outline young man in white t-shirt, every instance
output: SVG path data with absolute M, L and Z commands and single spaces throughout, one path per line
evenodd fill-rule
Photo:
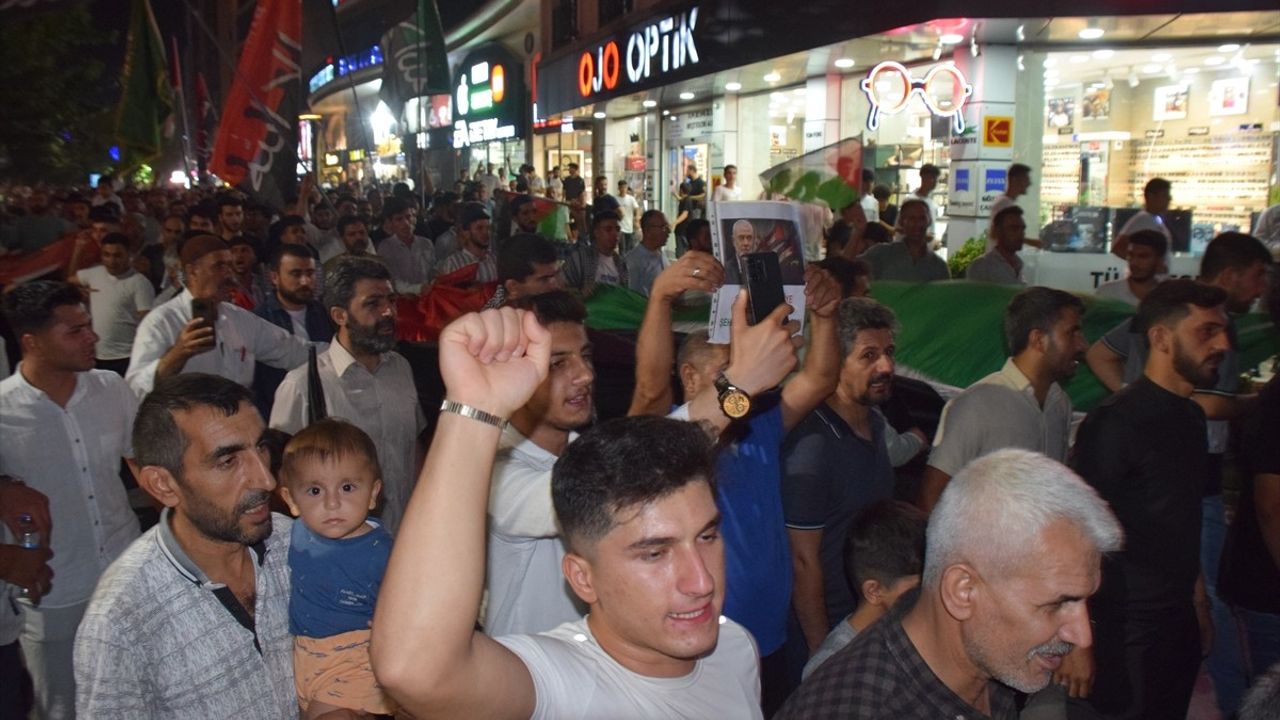
M 1127 261 L 1130 240 L 1133 234 L 1142 230 L 1153 230 L 1163 235 L 1168 243 L 1168 248 L 1163 259 L 1164 266 L 1159 272 L 1163 274 L 1168 272 L 1173 242 L 1173 237 L 1166 224 L 1163 216 L 1168 210 L 1171 204 L 1171 183 L 1166 179 L 1157 177 L 1150 180 L 1144 187 L 1144 209 L 1129 219 L 1116 235 L 1112 243 L 1111 253 Z
M 75 284 L 87 289 L 94 332 L 99 336 L 95 352 L 97 369 L 111 370 L 123 376 L 128 367 L 134 340 L 140 320 L 153 307 L 155 295 L 153 287 L 145 277 L 133 269 L 128 237 L 119 233 L 110 233 L 101 240 L 101 264 L 78 271 L 74 277 Z
M 735 165 L 729 164 L 724 167 L 723 175 L 724 181 L 715 188 L 713 195 L 713 201 L 718 202 L 737 201 L 741 199 L 741 189 L 736 183 L 737 169 Z
M 505 420 L 520 410 L 559 362 L 552 333 L 531 313 L 505 308 L 464 316 L 444 329 L 439 340 L 440 366 L 447 398 L 417 487 L 382 584 L 373 625 L 371 657 L 379 682 L 414 717 L 563 718 L 761 718 L 756 647 L 739 625 L 721 618 L 725 567 L 713 487 L 711 446 L 701 425 L 664 418 L 626 418 L 603 423 L 568 445 L 552 471 L 551 494 L 568 551 L 560 567 L 572 590 L 591 608 L 588 617 L 544 633 L 491 639 L 474 630 L 485 574 L 485 517 L 494 455 Z M 732 355 L 726 377 L 747 395 L 773 386 L 796 362 L 785 325 L 747 324 L 744 297 L 734 307 Z M 690 415 L 712 421 L 722 405 L 714 387 L 691 400 Z M 717 435 L 728 423 L 723 413 L 711 426 Z
M 621 240 L 621 252 L 625 253 L 630 251 L 635 245 L 635 227 L 638 222 L 640 212 L 638 203 L 635 197 L 631 192 L 626 180 L 619 180 L 617 184 L 617 193 L 616 198 L 619 204 Z
M 1168 243 L 1165 235 L 1153 230 L 1140 230 L 1129 235 L 1128 262 L 1128 276 L 1101 284 L 1094 293 L 1099 297 L 1122 301 L 1136 308 L 1141 301 L 1161 280 L 1157 272 L 1167 253 Z

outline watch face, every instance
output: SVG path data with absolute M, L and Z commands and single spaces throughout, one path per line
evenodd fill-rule
M 743 393 L 739 391 L 734 391 L 727 394 L 721 401 L 722 410 L 728 417 L 736 419 L 744 417 L 750 411 L 750 399 Z

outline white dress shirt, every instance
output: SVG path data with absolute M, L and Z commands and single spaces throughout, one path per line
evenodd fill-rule
M 377 253 L 386 263 L 392 275 L 396 291 L 401 293 L 417 294 L 428 287 L 433 279 L 436 256 L 432 240 L 421 236 L 414 236 L 412 245 L 408 246 L 398 237 L 391 235 L 377 244 Z
M 132 457 L 131 432 L 139 400 L 115 372 L 94 370 L 76 374 L 76 386 L 65 408 L 56 404 L 43 391 L 31 385 L 22 374 L 20 362 L 17 372 L 0 382 L 0 472 L 19 478 L 48 497 L 53 530 L 47 540 L 54 554 L 49 564 L 54 573 L 51 591 L 41 599 L 41 608 L 69 607 L 89 600 L 100 575 L 139 535 L 139 527 L 120 477 L 121 457 Z
M 188 359 L 181 373 L 202 372 L 227 378 L 247 387 L 252 385 L 255 360 L 282 369 L 289 369 L 307 362 L 309 343 L 281 328 L 231 303 L 219 303 L 219 315 L 215 326 L 216 340 L 214 348 Z M 156 369 L 161 359 L 176 343 L 184 327 L 192 318 L 192 294 L 185 289 L 179 295 L 149 312 L 139 326 L 126 378 L 129 384 L 142 397 L 153 389 Z
M 416 481 L 416 439 L 426 425 L 408 362 L 397 352 L 382 354 L 378 367 L 371 373 L 336 339 L 327 350 L 317 355 L 317 364 L 329 416 L 347 420 L 368 434 L 374 441 L 382 471 L 384 506 L 382 521 L 390 533 L 395 533 Z M 308 413 L 307 366 L 303 364 L 288 373 L 277 389 L 269 423 L 270 427 L 294 433 L 306 426 Z

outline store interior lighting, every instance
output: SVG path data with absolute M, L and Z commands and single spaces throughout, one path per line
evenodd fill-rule
M 1225 54 L 1234 52 L 1240 49 L 1240 45 L 1233 43 L 1230 43 L 1219 46 L 1217 49 L 1218 52 Z
M 781 81 L 781 76 L 777 71 L 772 71 L 762 77 L 765 82 L 774 83 Z
M 940 35 L 939 40 L 943 45 L 954 45 L 963 41 L 964 39 L 963 35 L 956 33 L 948 33 Z
M 1083 40 L 1097 40 L 1104 36 L 1105 32 L 1104 30 L 1091 24 L 1078 32 L 1078 37 Z
M 1158 52 L 1153 54 L 1151 58 L 1152 62 L 1157 63 L 1163 63 L 1169 61 L 1173 56 L 1169 53 L 1165 52 Z
M 646 108 L 651 108 L 656 107 L 657 103 L 655 100 L 647 99 L 642 102 L 642 106 Z
M 1115 51 L 1111 49 L 1100 49 L 1094 51 L 1092 54 L 1093 58 L 1101 60 L 1109 59 L 1115 55 Z
M 1128 76 L 1127 81 L 1130 88 L 1136 88 L 1139 84 L 1139 78 L 1134 68 L 1130 67 L 1129 75 Z
M 741 83 L 737 82 L 729 82 L 724 85 L 726 91 L 733 92 L 741 91 L 742 87 Z
M 848 69 L 854 67 L 856 63 L 852 58 L 843 57 L 835 60 L 833 64 L 836 68 L 843 69 Z
M 679 93 L 679 99 L 685 101 L 693 100 L 695 98 L 695 94 L 693 92 L 686 91 Z
M 606 113 L 602 111 L 597 111 L 593 113 L 593 118 L 598 119 L 606 119 Z
M 1221 65 L 1225 63 L 1226 59 L 1221 56 L 1216 55 L 1207 57 L 1203 60 L 1203 64 L 1211 67 Z

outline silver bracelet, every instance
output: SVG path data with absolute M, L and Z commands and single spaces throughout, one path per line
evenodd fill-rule
M 507 424 L 507 420 L 468 405 L 445 399 L 440 406 L 440 411 L 452 413 L 502 429 Z

